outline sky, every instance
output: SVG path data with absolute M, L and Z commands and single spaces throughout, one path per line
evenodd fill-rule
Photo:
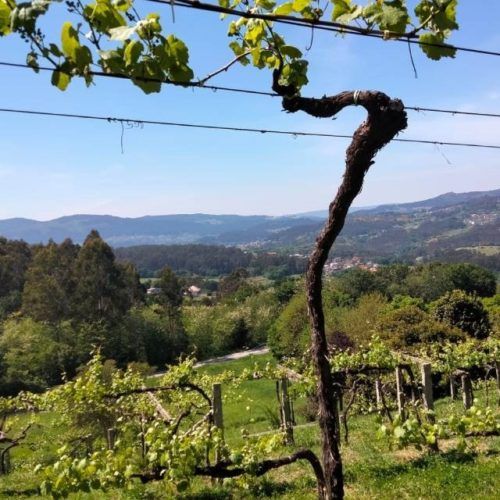
M 0 219 L 22 217 L 46 220 L 72 214 L 107 214 L 128 217 L 178 213 L 287 214 L 327 208 L 343 175 L 346 139 L 278 136 L 152 126 L 124 128 L 122 149 L 120 124 L 0 113 Z M 362 108 L 345 109 L 335 120 L 318 119 L 302 114 L 284 113 L 277 98 L 167 87 L 159 94 L 147 95 L 127 81 L 100 78 L 89 88 L 76 79 L 64 93 L 51 85 L 49 74 L 0 67 L 0 108 L 15 108 L 233 126 L 351 134 L 365 117 Z M 353 36 L 342 37 L 316 31 L 312 48 L 306 55 L 310 62 L 309 82 L 302 95 L 315 96 L 334 94 L 342 90 L 375 89 L 400 98 L 407 105 L 500 113 L 500 57 L 461 53 L 457 57 L 436 62 L 427 59 L 416 46 L 412 51 L 419 77 L 415 78 L 406 44 Z M 419 200 L 446 193 L 500 188 L 500 151 L 443 146 L 391 143 L 379 154 L 354 205 L 363 206 Z M 140 0 L 135 2 L 141 14 L 159 11 L 164 27 L 184 40 L 190 46 L 191 64 L 197 77 L 202 77 L 233 59 L 226 36 L 228 21 L 220 20 L 216 14 L 177 7 L 173 24 L 169 7 Z M 409 127 L 400 137 L 424 139 L 500 144 L 500 119 L 441 115 L 409 111 Z M 499 0 L 459 1 L 459 29 L 449 42 L 489 50 L 500 50 Z M 210 81 L 215 85 L 269 90 L 271 81 L 269 71 L 237 66 Z M 11 36 L 0 39 L 0 61 L 25 62 L 26 44 Z M 303 49 L 310 44 L 310 30 L 290 27 L 281 30 L 288 41 Z M 65 16 L 62 5 L 56 5 L 55 15 L 48 16 L 46 30 L 56 36 Z

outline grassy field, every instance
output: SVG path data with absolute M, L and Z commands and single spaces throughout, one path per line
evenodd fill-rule
M 456 249 L 459 250 L 466 250 L 475 251 L 479 253 L 483 254 L 487 256 L 491 256 L 496 255 L 500 253 L 500 246 L 475 246 L 473 247 L 461 247 Z
M 350 443 L 342 446 L 347 499 L 498 499 L 500 489 L 500 438 L 474 441 L 475 449 L 467 454 L 456 454 L 453 442 L 440 442 L 442 453 L 433 455 L 411 449 L 391 452 L 386 443 L 375 438 L 376 423 L 374 416 L 359 416 L 350 418 Z M 91 500 L 106 499 L 186 499 L 197 500 L 270 498 L 283 500 L 288 499 L 306 500 L 315 498 L 315 482 L 309 467 L 303 464 L 294 464 L 272 473 L 243 487 L 238 481 L 220 486 L 213 485 L 208 481 L 196 479 L 189 494 L 178 495 L 161 484 L 138 485 L 128 490 L 73 495 L 73 499 Z M 225 438 L 232 443 L 242 443 L 241 429 L 245 429 L 251 434 L 274 430 L 278 413 L 274 382 L 266 380 L 245 381 L 236 395 L 227 391 L 224 406 Z M 12 456 L 14 468 L 11 474 L 0 478 L 0 498 L 38 498 L 36 489 L 39 479 L 32 471 L 36 464 L 49 462 L 57 447 L 58 436 L 66 430 L 57 426 L 56 415 L 43 414 L 41 425 L 30 434 L 27 445 L 17 448 Z M 212 374 L 228 369 L 238 372 L 246 368 L 252 369 L 256 360 L 263 364 L 272 359 L 268 355 L 206 366 L 199 369 Z M 316 425 L 295 428 L 296 447 L 308 447 L 318 452 L 318 433 Z M 299 425 L 306 421 L 302 411 L 305 402 L 300 400 L 295 403 L 296 418 Z M 449 413 L 450 407 L 447 400 L 439 400 L 436 405 L 437 414 Z M 288 455 L 294 448 L 284 447 L 279 453 Z M 452 411 L 462 411 L 458 401 Z

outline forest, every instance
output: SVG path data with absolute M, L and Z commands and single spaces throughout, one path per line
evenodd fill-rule
M 188 244 L 190 245 L 144 245 L 115 249 L 118 260 L 133 262 L 142 277 L 154 277 L 165 265 L 171 268 L 179 275 L 196 275 L 214 277 L 230 273 L 239 268 L 245 268 L 253 275 L 283 276 L 287 275 L 300 274 L 305 271 L 306 258 L 291 257 L 273 252 L 245 252 L 238 248 L 215 245 Z
M 274 280 L 253 278 L 245 268 L 235 268 L 232 272 L 220 273 L 212 281 L 177 275 L 169 266 L 162 266 L 155 276 L 155 286 L 162 290 L 159 295 L 149 296 L 134 265 L 117 259 L 113 251 L 94 230 L 80 247 L 67 240 L 62 243 L 32 246 L 19 241 L 0 240 L 0 310 L 1 326 L 0 393 L 14 394 L 21 390 L 42 390 L 61 382 L 64 376 L 72 378 L 87 361 L 94 348 L 99 347 L 103 356 L 123 367 L 132 362 L 143 363 L 161 369 L 185 355 L 194 355 L 200 360 L 245 348 L 268 343 L 276 357 L 293 357 L 304 351 L 309 340 L 304 283 L 301 277 L 278 277 Z M 355 268 L 327 279 L 324 297 L 329 342 L 354 347 L 365 345 L 375 333 L 395 348 L 412 348 L 430 341 L 458 341 L 470 337 L 481 339 L 498 330 L 498 301 L 496 275 L 476 265 L 429 263 L 413 266 L 398 264 L 381 266 L 377 273 Z M 245 263 L 243 252 L 215 247 L 214 262 L 221 261 L 226 254 L 236 254 L 233 266 Z M 194 283 L 200 284 L 202 295 L 192 299 L 185 290 Z M 273 268 L 275 261 L 271 256 L 263 270 Z M 188 258 L 190 254 L 182 245 L 177 252 Z M 210 262 L 209 253 L 205 252 L 204 262 Z M 193 246 L 193 253 L 199 253 L 199 247 Z
M 195 498 L 206 498 L 206 483 L 196 476 L 236 478 L 208 498 L 227 498 L 228 492 L 240 491 L 242 498 L 264 498 L 271 490 L 279 496 L 280 475 L 266 483 L 251 479 L 286 464 L 306 461 L 295 466 L 307 483 L 292 481 L 289 494 L 297 498 L 314 498 L 315 483 L 306 463 L 314 464 L 314 452 L 304 452 L 297 443 L 317 443 L 308 426 L 318 417 L 308 350 L 310 334 L 303 277 L 255 278 L 244 267 L 208 280 L 179 276 L 166 266 L 155 275 L 155 285 L 162 293 L 149 296 L 134 265 L 117 259 L 111 247 L 93 230 L 81 246 L 69 241 L 32 246 L 19 241 L 0 240 L 1 310 L 0 407 L 4 448 L 0 447 L 0 466 L 8 492 L 43 493 L 59 498 L 74 492 L 99 491 L 113 499 L 124 487 L 132 496 L 151 495 L 155 498 L 181 498 L 188 489 Z M 471 263 L 446 264 L 434 262 L 417 265 L 394 264 L 381 267 L 375 272 L 354 268 L 326 278 L 323 297 L 327 337 L 333 373 L 343 374 L 345 446 L 353 440 L 360 447 L 376 430 L 380 446 L 434 450 L 441 441 L 458 439 L 458 452 L 465 458 L 472 452 L 470 436 L 496 435 L 500 424 L 491 407 L 491 369 L 498 360 L 500 327 L 500 297 L 495 274 Z M 390 374 L 399 366 L 416 376 L 408 360 L 431 359 L 438 419 L 433 420 L 419 404 L 410 403 L 410 394 L 422 389 L 405 380 L 407 408 L 394 417 L 394 405 L 399 399 Z M 467 405 L 465 417 L 453 402 L 457 420 L 446 420 L 448 384 L 457 384 L 461 375 L 451 378 L 454 372 L 470 374 L 479 407 Z M 238 365 L 221 365 L 219 369 L 195 369 L 195 361 L 267 344 L 272 354 Z M 292 376 L 293 423 L 287 424 L 275 409 L 274 380 L 280 380 Z M 213 384 L 223 385 L 226 440 L 220 441 L 210 393 Z M 369 386 L 375 382 L 383 387 L 385 404 L 375 401 Z M 34 460 L 38 463 L 36 476 L 25 479 L 26 466 Z M 285 461 L 265 458 L 268 453 L 288 453 L 295 450 Z M 202 293 L 194 298 L 186 290 L 196 280 Z M 250 441 L 239 435 L 240 427 L 256 434 Z M 35 490 L 11 486 L 21 478 Z M 361 482 L 374 495 L 378 485 Z M 372 451 L 363 453 L 364 461 L 376 459 Z M 384 456 L 389 460 L 397 459 L 383 447 Z M 27 447 L 40 438 L 49 442 Z M 201 407 L 209 402 L 205 418 Z

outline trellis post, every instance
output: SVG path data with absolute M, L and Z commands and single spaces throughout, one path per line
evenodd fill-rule
M 291 404 L 289 395 L 288 388 L 289 383 L 287 377 L 282 377 L 280 381 L 280 411 L 282 428 L 285 433 L 285 439 L 287 444 L 290 445 L 294 444 L 293 427 L 293 421 L 292 417 Z
M 462 395 L 464 407 L 467 410 L 472 406 L 473 402 L 473 396 L 472 385 L 470 377 L 466 372 L 461 375 L 462 391 Z
M 403 378 L 403 374 L 401 366 L 397 366 L 395 370 L 396 382 L 396 390 L 398 410 L 399 415 L 402 417 L 404 416 L 404 399 Z

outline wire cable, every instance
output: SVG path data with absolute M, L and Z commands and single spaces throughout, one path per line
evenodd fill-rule
M 250 89 L 201 84 L 197 82 L 188 82 L 184 83 L 174 82 L 167 79 L 162 79 L 144 78 L 136 78 L 139 80 L 149 82 L 160 82 L 169 85 L 181 87 L 196 88 L 217 91 L 240 93 L 263 96 L 274 97 L 281 97 L 280 95 L 272 92 L 262 91 Z M 476 112 L 447 109 L 425 107 L 421 106 L 405 106 L 405 109 L 417 112 L 425 112 L 440 113 L 452 115 L 458 115 L 484 117 L 496 118 L 500 118 L 500 113 Z M 113 78 L 125 80 L 133 80 L 130 76 L 121 74 L 101 72 L 97 71 L 91 71 L 90 75 L 98 77 L 109 78 Z M 24 63 L 16 63 L 4 61 L 0 61 L 0 66 L 21 69 L 28 69 L 32 70 L 34 68 Z M 52 72 L 56 71 L 54 68 L 41 66 L 37 70 Z
M 313 137 L 352 139 L 352 135 L 324 133 L 270 129 L 262 129 L 246 127 L 238 127 L 218 125 L 177 122 L 108 116 L 54 112 L 28 109 L 0 108 L 0 112 L 7 113 L 78 119 L 104 121 L 111 123 L 146 125 L 155 125 L 177 127 L 202 129 L 267 134 L 284 135 L 298 137 L 302 136 Z M 408 143 L 429 144 L 439 146 L 451 146 L 475 148 L 500 149 L 500 145 L 481 144 L 420 139 L 412 139 L 396 138 L 392 141 L 399 142 Z
M 308 28 L 313 27 L 318 30 L 329 31 L 342 34 L 348 34 L 371 37 L 385 40 L 389 40 L 437 48 L 444 48 L 452 50 L 477 54 L 493 56 L 500 56 L 500 52 L 441 43 L 424 42 L 412 38 L 412 33 L 406 34 L 401 34 L 361 28 L 328 21 L 303 18 L 298 18 L 293 16 L 265 14 L 254 12 L 244 11 L 201 2 L 197 0 L 146 0 L 148 1 L 165 5 L 176 6 L 220 13 L 235 16 L 254 19 L 261 19 L 273 22 L 284 24 L 304 27 Z

